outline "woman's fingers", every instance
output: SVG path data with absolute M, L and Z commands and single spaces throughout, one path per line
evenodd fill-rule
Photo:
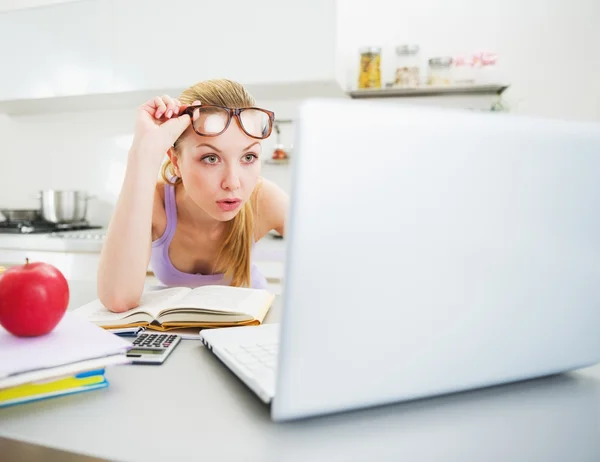
M 174 115 L 177 108 L 177 106 L 175 102 L 171 97 L 167 95 L 163 95 L 162 98 L 163 103 L 166 105 L 166 109 L 164 115 L 166 118 L 170 118 Z
M 178 99 L 165 95 L 157 96 L 145 103 L 142 108 L 151 114 L 156 119 L 164 118 L 169 119 L 174 116 L 178 116 L 185 109 L 190 106 L 201 106 L 201 102 L 197 99 L 189 106 L 181 103 Z
M 175 117 L 168 120 L 161 125 L 160 130 L 165 132 L 167 134 L 168 144 L 170 147 L 176 141 L 191 123 L 191 119 L 187 116 L 183 116 L 181 117 Z
M 167 107 L 162 98 L 158 96 L 156 96 L 153 101 L 156 108 L 156 110 L 154 116 L 156 119 L 160 119 L 165 112 L 167 111 Z

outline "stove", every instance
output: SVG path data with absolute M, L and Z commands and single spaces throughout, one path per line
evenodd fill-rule
M 86 221 L 74 223 L 67 223 L 57 224 L 42 220 L 37 220 L 35 221 L 6 221 L 0 222 L 0 234 L 49 234 L 59 232 L 84 230 L 101 229 L 101 226 L 92 225 Z

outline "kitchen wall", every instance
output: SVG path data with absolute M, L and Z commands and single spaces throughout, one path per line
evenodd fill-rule
M 0 138 L 2 142 L 2 167 L 0 171 L 0 207 L 19 208 L 33 208 L 39 203 L 32 197 L 39 189 L 71 189 L 86 190 L 96 197 L 89 202 L 88 218 L 91 222 L 103 225 L 107 224 L 118 195 L 125 169 L 127 153 L 131 140 L 135 108 L 124 110 L 96 111 L 83 111 L 72 113 L 42 114 L 8 117 L 0 114 Z M 289 167 L 285 165 L 266 165 L 262 166 L 264 176 L 276 182 L 285 190 L 289 192 Z M 278 118 L 285 119 L 293 117 L 297 101 L 261 101 L 260 105 L 275 111 Z M 294 125 L 281 125 L 281 140 L 288 148 L 292 142 Z M 271 137 L 263 142 L 263 153 L 269 158 L 276 140 L 274 132 Z
M 399 1 L 371 0 L 367 2 L 355 0 L 338 1 L 338 27 L 337 36 L 340 58 L 337 63 L 337 76 L 345 85 L 356 86 L 359 48 L 364 45 L 377 45 L 385 47 L 382 59 L 382 79 L 387 82 L 393 78 L 394 46 L 403 43 L 418 43 L 421 47 L 424 66 L 428 56 L 452 55 L 482 51 L 498 52 L 500 70 L 511 87 L 505 94 L 505 98 L 515 112 L 573 119 L 600 120 L 600 0 L 502 0 L 439 0 Z
M 508 0 L 501 2 L 485 0 L 425 0 L 413 2 L 343 0 L 338 2 L 338 47 L 337 74 L 344 88 L 355 86 L 358 63 L 358 49 L 365 44 L 384 46 L 383 81 L 392 80 L 394 60 L 393 47 L 400 43 L 414 42 L 421 45 L 423 66 L 428 56 L 489 51 L 498 52 L 500 71 L 511 86 L 504 96 L 515 112 L 575 119 L 600 120 L 600 30 L 597 26 L 600 19 L 600 2 L 596 0 L 531 0 L 527 2 Z M 0 114 L 1 166 L 0 171 L 0 207 L 35 207 L 38 203 L 31 197 L 38 189 L 84 189 L 97 197 L 90 202 L 89 217 L 94 223 L 107 224 L 123 178 L 128 145 L 132 131 L 135 107 L 128 109 L 108 111 L 79 111 L 75 113 L 41 114 L 7 117 Z M 273 109 L 281 119 L 292 117 L 299 101 L 260 101 L 261 105 Z M 289 167 L 264 165 L 264 174 L 289 191 Z M 293 126 L 282 125 L 282 140 L 288 145 L 292 142 Z M 270 154 L 275 141 L 274 135 L 264 143 L 264 152 Z M 277 59 L 268 55 L 265 59 Z

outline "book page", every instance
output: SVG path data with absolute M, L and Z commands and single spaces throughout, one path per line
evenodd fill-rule
M 134 310 L 141 310 L 150 314 L 155 318 L 158 318 L 160 311 L 173 302 L 185 296 L 192 290 L 184 287 L 172 287 L 143 293 L 141 298 L 139 307 Z
M 206 312 L 229 314 L 241 313 L 250 315 L 254 318 L 263 310 L 265 305 L 273 298 L 272 294 L 264 290 L 216 285 L 197 287 L 180 299 L 169 302 L 163 311 L 180 308 L 189 309 L 196 308 Z
M 116 321 L 121 320 L 125 323 L 129 322 L 128 318 L 139 313 L 145 313 L 150 314 L 148 322 L 157 317 L 161 309 L 172 300 L 180 298 L 191 290 L 187 288 L 176 287 L 143 293 L 138 307 L 132 309 L 122 313 L 114 313 L 108 310 L 99 300 L 95 300 L 74 310 L 73 313 L 99 325 Z

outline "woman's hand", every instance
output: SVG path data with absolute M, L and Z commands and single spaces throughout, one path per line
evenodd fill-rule
M 178 116 L 183 107 L 179 101 L 164 94 L 162 97 L 155 97 L 138 108 L 136 115 L 135 129 L 132 150 L 156 163 L 160 163 L 167 151 L 181 135 L 191 123 L 189 115 Z

